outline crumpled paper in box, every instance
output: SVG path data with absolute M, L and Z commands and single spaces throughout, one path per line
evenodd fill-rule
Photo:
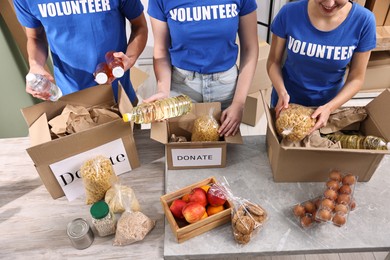
M 62 113 L 48 122 L 51 127 L 51 131 L 56 135 L 60 137 L 71 134 L 80 132 L 91 128 L 100 124 L 108 122 L 120 117 L 119 115 L 109 110 L 109 108 L 98 107 L 94 107 L 90 109 L 90 110 L 82 106 L 68 104 L 63 110 Z

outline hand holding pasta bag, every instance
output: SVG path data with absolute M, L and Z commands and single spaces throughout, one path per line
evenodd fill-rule
M 214 110 L 213 106 L 209 111 L 209 114 L 200 116 L 194 121 L 194 126 L 193 124 L 191 140 L 193 142 L 214 141 L 218 141 L 219 139 L 219 135 L 218 130 L 220 126 L 217 120 L 216 120 L 213 115 Z
M 116 182 L 118 178 L 115 173 L 112 166 L 111 161 L 107 158 L 101 155 L 95 157 L 84 162 L 81 167 L 80 171 L 84 186 L 86 194 L 86 204 L 92 204 L 100 200 L 103 200 L 107 190 L 111 188 L 112 183 Z

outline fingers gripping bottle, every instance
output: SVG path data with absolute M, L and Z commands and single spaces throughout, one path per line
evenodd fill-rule
M 51 94 L 49 99 L 52 101 L 56 101 L 62 96 L 62 92 L 60 88 L 45 77 L 44 76 L 40 74 L 28 73 L 26 76 L 26 81 L 30 86 L 33 90 L 42 93 L 47 93 Z
M 149 123 L 170 118 L 181 116 L 186 114 L 190 112 L 192 107 L 192 101 L 188 96 L 184 95 L 180 95 L 178 96 L 172 97 L 159 100 L 149 103 L 143 103 L 138 106 L 133 108 L 131 112 L 123 114 L 123 119 L 125 123 L 131 121 L 138 124 Z
M 111 71 L 112 75 L 116 78 L 121 78 L 124 74 L 124 66 L 120 58 L 114 57 L 114 51 L 110 51 L 105 54 L 106 63 Z

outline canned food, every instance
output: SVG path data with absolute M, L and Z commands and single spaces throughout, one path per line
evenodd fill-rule
M 77 249 L 84 249 L 89 247 L 92 243 L 94 239 L 94 235 L 91 228 L 85 219 L 81 218 L 77 218 L 70 222 L 67 226 L 67 234 L 73 246 Z

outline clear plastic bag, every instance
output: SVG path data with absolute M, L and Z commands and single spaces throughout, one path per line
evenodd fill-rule
M 153 229 L 155 225 L 155 221 L 152 220 L 147 216 L 140 211 L 135 212 L 131 210 L 132 206 L 132 202 L 128 197 L 124 197 L 122 202 L 125 210 L 122 214 L 117 223 L 117 227 L 115 237 L 113 244 L 115 246 L 123 246 L 127 245 L 143 240 L 148 233 Z
M 115 213 L 122 213 L 126 210 L 123 204 L 123 201 L 126 200 L 130 201 L 130 207 L 133 212 L 140 211 L 140 206 L 135 194 L 132 188 L 128 186 L 122 185 L 118 182 L 117 182 L 112 185 L 112 187 L 106 192 L 105 197 L 105 201 L 109 206 L 112 212 Z
M 265 223 L 268 219 L 268 215 L 265 209 L 259 205 L 248 200 L 238 197 L 236 197 L 230 189 L 228 184 L 226 180 L 226 183 L 214 184 L 215 185 L 219 185 L 221 192 L 225 193 L 226 198 L 233 203 L 234 207 L 232 208 L 231 223 L 232 227 L 233 235 L 237 243 L 241 244 L 245 244 L 249 243 L 252 238 L 259 232 Z
M 316 119 L 310 117 L 314 113 L 314 109 L 303 106 L 296 104 L 291 103 L 288 108 L 281 111 L 279 116 L 276 120 L 275 124 L 278 134 L 287 140 L 294 142 L 298 142 L 305 138 L 309 133 L 309 132 L 314 126 L 316 122 Z
M 81 167 L 80 171 L 84 186 L 86 194 L 86 204 L 92 204 L 100 200 L 103 200 L 105 195 L 107 191 L 111 187 L 112 183 L 116 182 L 118 178 L 115 173 L 112 166 L 111 161 L 107 158 L 101 155 L 95 157 L 84 162 Z
M 219 124 L 217 120 L 213 117 L 214 108 L 210 108 L 209 113 L 210 114 L 199 116 L 199 117 L 195 119 L 192 130 L 191 142 L 195 142 L 214 141 L 218 141 L 220 137 L 218 131 L 220 125 Z

